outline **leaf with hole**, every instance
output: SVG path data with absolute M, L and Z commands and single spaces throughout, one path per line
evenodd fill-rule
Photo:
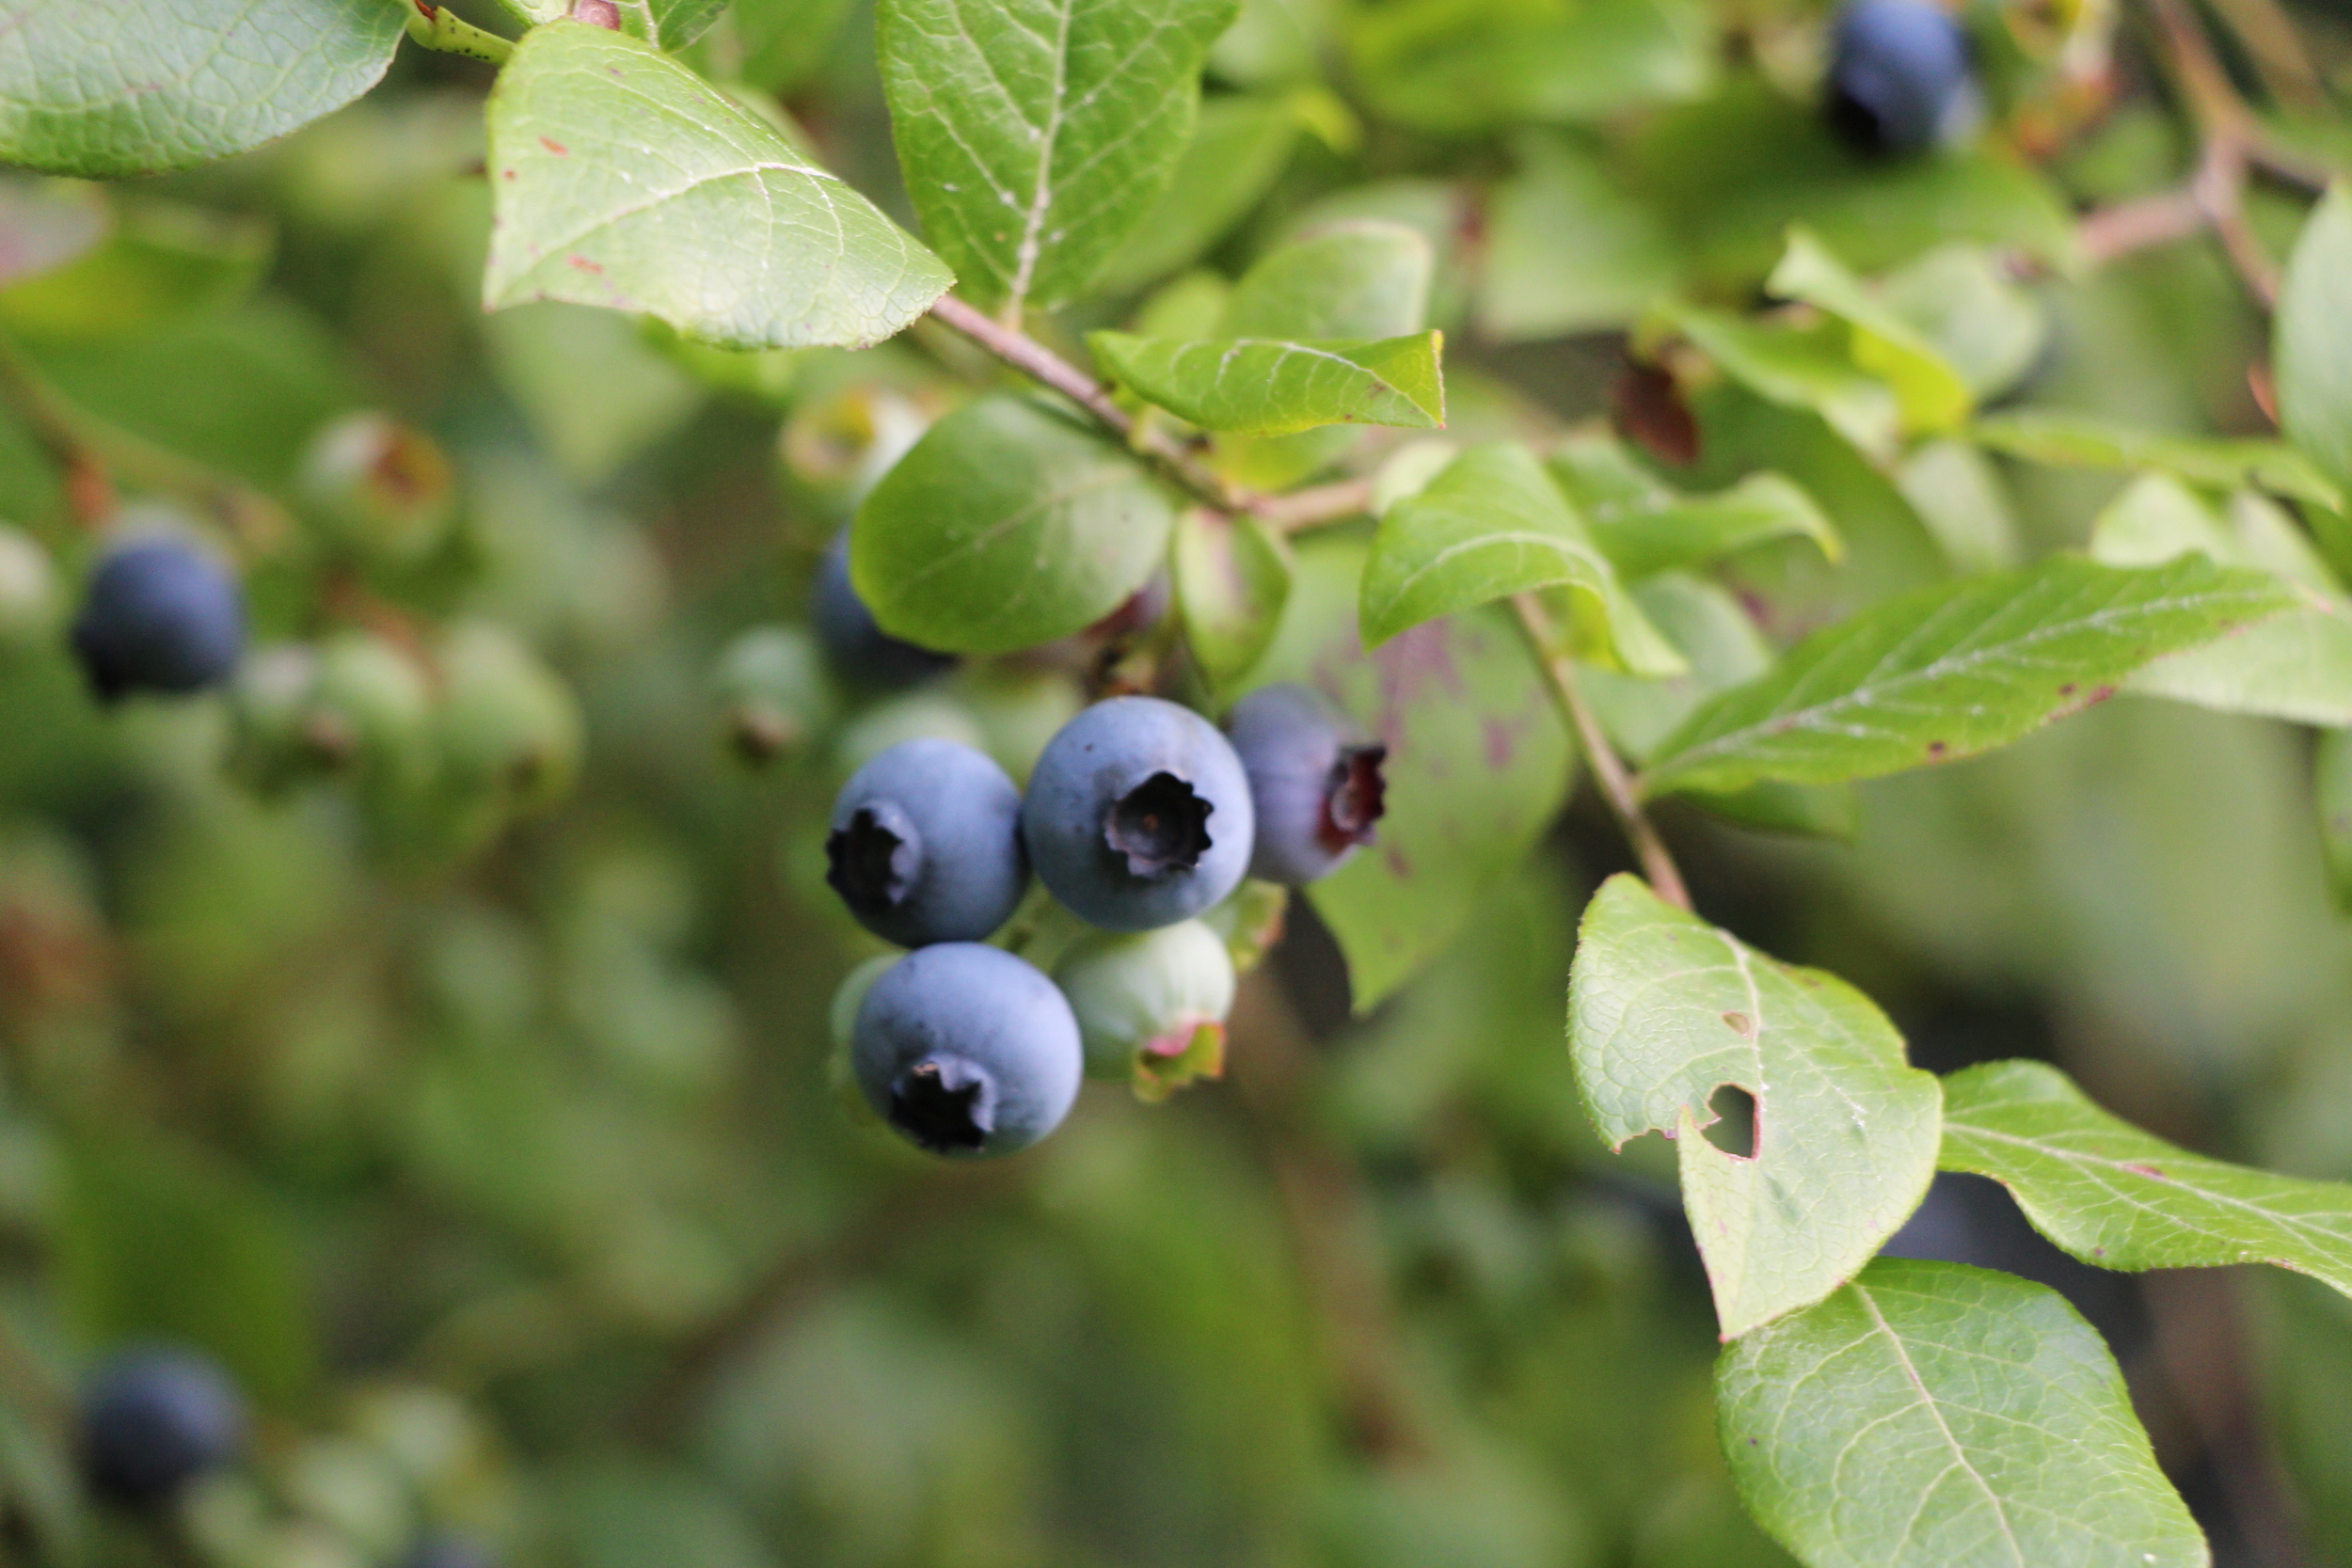
M 183 168 L 248 150 L 329 113 L 367 92 L 383 76 L 403 34 L 405 5 L 384 0 L 246 0 L 238 5 L 190 4 L 185 0 L 0 0 L 0 162 L 55 173 L 116 179 Z
M 1274 436 L 1333 424 L 1363 424 L 1422 429 L 1442 427 L 1444 417 L 1440 334 L 1434 331 L 1378 341 L 1165 340 L 1101 330 L 1089 335 L 1088 344 L 1107 375 L 1143 398 L 1206 430 Z
M 563 20 L 528 33 L 500 77 L 487 111 L 495 220 L 483 295 L 490 309 L 534 300 L 559 300 L 654 315 L 692 339 L 741 349 L 821 345 L 862 346 L 893 335 L 929 309 L 953 280 L 939 261 L 848 185 L 795 152 L 776 130 L 651 45 L 605 29 Z
M 1417 493 L 1393 504 L 1380 521 L 1360 589 L 1361 635 L 1374 647 L 1423 622 L 1527 591 L 1559 588 L 1568 593 L 1585 634 L 1583 651 L 1642 674 L 1679 673 L 1685 663 L 1625 592 L 1613 567 L 1539 462 L 1517 443 L 1497 442 L 1465 451 Z
M 1084 290 L 1165 190 L 1195 126 L 1201 64 L 1208 47 L 1234 17 L 1233 0 L 884 0 L 878 9 L 877 53 L 905 182 L 929 240 L 955 269 L 967 294 L 982 305 L 1057 307 Z
M 2031 1061 L 2002 1061 L 1970 1068 L 1948 1077 L 1942 1167 L 1991 1177 L 2008 1187 L 2037 1228 L 2082 1261 L 2111 1269 L 2196 1268 L 2266 1262 L 2312 1275 L 2352 1296 L 2352 1184 L 2291 1178 L 2198 1155 L 2149 1134 L 2101 1109 L 2058 1069 Z
M 2022 569 L 1930 586 L 1881 603 L 1801 642 L 1771 673 L 1710 701 L 1662 744 L 1643 777 L 1651 795 L 1687 788 L 1731 790 L 1766 778 L 1816 783 L 1869 777 L 1963 757 L 2011 742 L 2042 725 L 2111 694 L 2116 685 L 2154 657 L 2211 641 L 2296 606 L 2300 596 L 2268 574 L 2227 569 L 2197 554 L 2155 567 L 2125 570 L 2062 556 Z
M 1883 1259 L 1823 1302 L 1760 1330 L 1724 1350 L 1716 1371 L 1720 1433 L 1740 1494 L 1756 1518 L 1809 1568 L 2202 1568 L 2212 1560 L 2197 1525 L 2156 1465 L 2114 1359 L 2097 1332 L 2053 1290 L 2007 1275 L 1948 1262 Z
M 998 653 L 1034 646 L 1074 633 L 1112 611 L 1146 581 L 1162 558 L 1176 512 L 1164 490 L 1126 451 L 1059 408 L 1014 396 L 991 396 L 969 404 L 935 423 L 881 481 L 861 506 L 852 533 L 851 574 L 857 591 L 886 632 L 924 646 L 956 652 Z
M 1578 1079 L 1596 1127 L 1612 1148 L 1652 1130 L 1677 1139 L 1684 1201 L 1709 1280 L 1724 1338 L 1731 1338 L 1828 1294 L 1860 1269 L 1919 1203 L 1934 1169 L 1941 1093 L 1934 1076 L 1907 1065 L 1902 1038 L 1869 999 L 1832 974 L 1781 963 L 1660 898 L 1640 879 L 1623 873 L 1607 881 L 1586 908 L 1571 972 L 1567 1030 Z M 1754 1099 L 1754 1146 L 1748 1158 L 1716 1148 L 1702 1132 L 1718 1118 L 1713 1098 L 1728 1085 Z

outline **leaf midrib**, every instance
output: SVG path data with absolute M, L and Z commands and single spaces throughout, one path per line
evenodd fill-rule
M 1977 1469 L 1943 1415 L 1940 1404 L 1926 1386 L 1909 1354 L 1907 1345 L 1893 1328 L 1867 1286 L 1856 1280 L 1851 1287 L 1879 1332 L 1885 1338 L 1904 1373 L 1953 1454 L 1954 1463 L 1977 1484 L 1991 1508 L 2016 1568 L 2028 1568 L 2003 1503 L 1985 1477 Z

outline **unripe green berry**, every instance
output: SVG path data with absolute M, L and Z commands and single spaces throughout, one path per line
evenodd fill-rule
M 244 661 L 228 690 L 231 728 L 230 768 L 255 789 L 273 792 L 318 770 L 321 762 L 307 729 L 318 679 L 318 650 L 308 644 L 287 642 L 257 650 Z
M 1222 1074 L 1225 1023 L 1237 988 L 1234 966 L 1223 939 L 1200 920 L 1189 920 L 1138 934 L 1092 932 L 1067 950 L 1053 971 L 1079 1023 L 1089 1076 L 1131 1079 L 1139 1097 L 1155 1101 L 1196 1078 Z
M 337 636 L 322 647 L 306 730 L 308 739 L 324 762 L 358 768 L 372 783 L 392 785 L 415 782 L 431 769 L 434 694 L 426 673 L 415 657 L 387 640 L 369 633 L 352 632 Z
M 510 814 L 525 814 L 549 808 L 567 793 L 579 770 L 583 744 L 582 721 L 574 694 L 519 639 L 502 627 L 483 622 L 453 627 L 440 649 L 441 700 L 436 727 L 448 783 L 462 794 L 494 799 Z
M 379 412 L 356 413 L 328 424 L 315 438 L 303 462 L 299 487 L 311 514 L 332 542 L 370 561 L 399 564 L 416 562 L 433 551 L 446 537 L 455 511 L 455 488 L 449 460 L 431 437 Z
M 725 740 L 736 753 L 753 764 L 763 764 L 801 745 L 832 723 L 836 703 L 813 636 L 802 626 L 765 626 L 746 630 L 728 644 L 718 662 L 715 682 L 722 704 Z
M 36 647 L 52 641 L 62 620 L 64 606 L 57 577 L 47 552 L 29 535 L 13 527 L 0 523 L 0 654 Z
M 912 693 L 877 704 L 842 729 L 833 748 L 834 765 L 845 778 L 902 741 L 922 738 L 946 740 L 986 752 L 987 735 L 966 705 L 946 695 L 929 691 Z

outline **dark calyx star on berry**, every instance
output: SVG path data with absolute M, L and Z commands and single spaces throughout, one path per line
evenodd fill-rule
M 1215 808 L 1196 793 L 1188 783 L 1167 771 L 1157 771 L 1115 802 L 1107 816 L 1104 836 L 1110 847 L 1123 857 L 1129 873 L 1139 878 L 1155 878 L 1172 869 L 1193 870 L 1213 843 L 1206 824 Z

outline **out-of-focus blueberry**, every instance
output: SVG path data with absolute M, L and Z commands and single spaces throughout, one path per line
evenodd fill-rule
M 117 546 L 99 562 L 72 631 L 72 642 L 96 695 L 109 703 L 137 689 L 178 695 L 215 687 L 230 675 L 246 641 L 245 604 L 238 580 L 222 563 L 191 543 L 169 537 L 146 537 Z
M 82 1411 L 82 1457 L 87 1482 L 97 1496 L 132 1508 L 166 1506 L 195 1478 L 235 1462 L 243 1453 L 248 1427 L 244 1404 L 230 1378 L 210 1359 L 185 1352 L 153 1349 L 123 1353 L 101 1366 L 87 1389 Z
M 954 666 L 955 657 L 904 641 L 882 631 L 850 582 L 848 534 L 846 531 L 837 535 L 822 559 L 814 586 L 809 618 L 829 666 L 845 685 L 871 689 L 894 689 L 913 685 Z
M 1240 700 L 1228 719 L 1229 732 L 1248 776 L 1257 816 L 1251 876 L 1295 887 L 1327 875 L 1374 838 L 1374 827 L 1385 811 L 1384 745 L 1368 742 L 1334 709 L 1306 687 L 1286 683 L 1263 688 Z

